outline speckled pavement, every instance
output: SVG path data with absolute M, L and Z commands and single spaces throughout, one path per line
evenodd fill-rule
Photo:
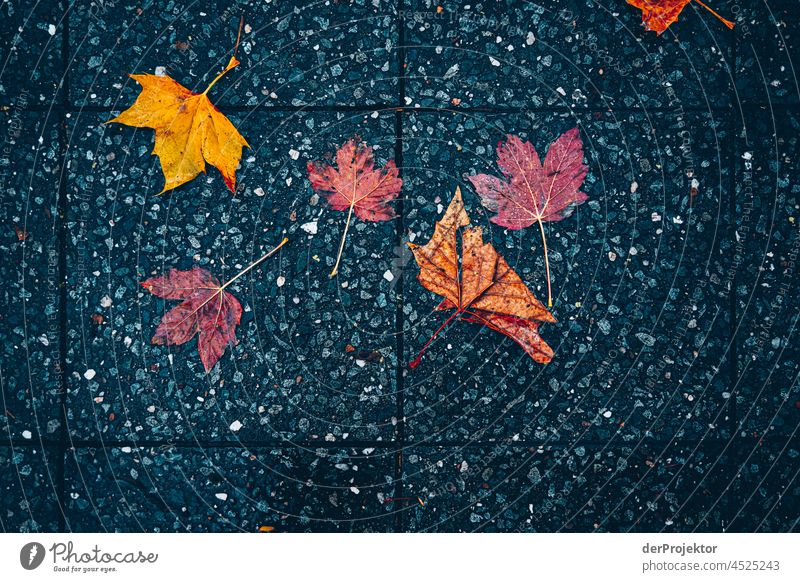
M 732 32 L 695 3 L 661 36 L 643 29 L 640 12 L 622 0 L 510 1 L 353 0 L 256 2 L 89 0 L 35 3 L 7 0 L 0 5 L 0 138 L 2 297 L 0 304 L 0 530 L 9 532 L 218 531 L 455 532 L 787 532 L 800 530 L 800 349 L 798 340 L 800 205 L 800 16 L 796 0 L 718 1 L 709 4 L 737 24 Z M 556 354 L 546 367 L 535 363 L 511 340 L 473 324 L 457 321 L 435 340 L 415 370 L 407 366 L 442 321 L 437 298 L 417 283 L 418 269 L 404 242 L 426 241 L 458 185 L 471 217 L 540 299 L 547 294 L 541 241 L 535 228 L 510 232 L 492 223 L 466 176 L 497 172 L 495 146 L 510 132 L 532 142 L 541 155 L 559 134 L 577 125 L 584 144 L 588 200 L 567 219 L 547 226 L 556 319 L 540 329 Z M 228 62 L 243 14 L 240 66 L 215 85 L 209 97 L 248 140 L 233 196 L 216 169 L 161 197 L 163 181 L 151 130 L 104 123 L 131 104 L 140 90 L 128 73 L 167 73 L 190 89 L 203 89 Z M 192 341 L 182 346 L 151 345 L 156 325 L 171 304 L 148 294 L 139 283 L 172 267 L 204 266 L 225 280 L 287 236 L 289 244 L 229 288 L 245 307 L 237 343 L 207 375 Z M 305 164 L 324 159 L 355 134 L 373 146 L 378 164 L 395 159 L 404 181 L 395 221 L 351 224 L 338 278 L 328 278 L 346 219 L 310 188 Z

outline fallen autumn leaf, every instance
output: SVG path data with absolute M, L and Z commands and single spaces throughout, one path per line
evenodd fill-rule
M 323 192 L 330 206 L 337 211 L 348 211 L 346 222 L 335 264 L 330 276 L 333 277 L 337 274 L 346 238 L 353 214 L 362 220 L 375 222 L 389 220 L 395 217 L 396 213 L 389 203 L 396 198 L 403 184 L 394 161 L 389 160 L 382 169 L 375 169 L 372 147 L 358 143 L 357 137 L 350 140 L 338 149 L 336 155 L 336 169 L 329 165 L 321 162 L 308 162 L 307 169 L 312 186 L 316 191 Z
M 543 165 L 532 144 L 510 134 L 505 143 L 500 143 L 497 148 L 497 163 L 506 180 L 485 174 L 480 174 L 468 177 L 486 208 L 498 214 L 489 219 L 496 224 L 514 230 L 522 229 L 537 223 L 542 237 L 548 292 L 548 306 L 552 307 L 551 279 L 546 237 L 543 222 L 561 221 L 569 215 L 573 205 L 580 205 L 588 199 L 587 195 L 579 190 L 588 171 L 588 167 L 583 163 L 582 143 L 578 129 L 574 128 L 564 133 L 549 146 Z
M 412 369 L 418 365 L 424 352 L 441 331 L 458 316 L 467 321 L 481 324 L 507 336 L 519 344 L 531 358 L 540 363 L 549 363 L 554 352 L 538 333 L 539 322 L 556 322 L 555 318 L 531 292 L 519 276 L 489 243 L 483 243 L 481 227 L 468 227 L 470 220 L 464 207 L 461 191 L 457 188 L 453 199 L 441 220 L 436 223 L 434 234 L 428 243 L 422 246 L 408 243 L 420 268 L 418 280 L 427 289 L 445 298 L 436 310 L 455 310 L 437 330 L 423 347 L 416 359 L 409 364 Z M 457 245 L 458 229 L 462 229 L 462 254 L 459 262 Z
M 168 76 L 145 74 L 128 75 L 142 86 L 142 91 L 131 107 L 107 123 L 118 123 L 130 126 L 151 128 L 155 130 L 155 145 L 152 153 L 159 156 L 166 183 L 161 193 L 171 190 L 193 179 L 201 172 L 205 172 L 207 162 L 219 169 L 228 188 L 235 192 L 236 171 L 240 161 L 243 147 L 251 147 L 229 120 L 212 104 L 207 95 L 210 89 L 228 72 L 240 64 L 234 53 L 225 68 L 202 93 L 198 94 L 187 89 Z
M 242 308 L 235 296 L 225 290 L 228 286 L 279 250 L 289 240 L 285 238 L 277 246 L 221 285 L 215 276 L 206 270 L 196 266 L 188 271 L 172 269 L 164 275 L 146 280 L 140 284 L 151 293 L 165 299 L 179 299 L 184 301 L 163 315 L 151 343 L 158 345 L 179 345 L 185 343 L 198 334 L 198 351 L 206 372 L 210 371 L 219 360 L 228 345 L 236 343 L 235 330 L 241 319 Z

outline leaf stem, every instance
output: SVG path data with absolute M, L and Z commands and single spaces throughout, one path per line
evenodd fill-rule
M 241 33 L 244 21 L 244 15 L 241 15 L 240 22 L 236 42 L 232 56 L 224 70 L 220 74 L 219 73 L 201 95 L 206 95 L 215 84 L 228 72 L 240 64 L 236 56 L 241 37 Z
M 354 209 L 355 201 L 349 206 L 349 209 L 346 224 L 339 248 L 336 262 L 334 267 L 329 276 L 332 278 L 336 276 L 338 272 L 338 269 L 343 251 L 350 223 L 351 223 L 352 215 Z
M 537 221 L 539 226 L 543 243 L 545 265 L 546 269 L 546 275 L 548 291 L 548 308 L 553 306 L 552 298 L 551 281 L 549 262 L 547 245 L 544 227 L 541 219 Z
M 237 66 L 238 66 L 239 62 L 236 57 L 232 56 L 228 64 L 222 72 L 216 76 L 214 80 L 208 86 L 202 94 L 202 95 L 206 95 L 215 84 L 228 72 Z
M 235 281 L 274 254 L 289 241 L 285 236 L 282 241 L 275 247 L 260 258 L 253 262 L 233 277 L 220 287 L 219 291 L 223 290 Z
M 707 10 L 722 22 L 730 29 L 734 28 L 735 23 L 724 18 L 700 0 L 696 0 L 694 1 Z
M 236 57 L 241 38 L 241 33 L 243 28 L 244 20 L 244 13 L 242 13 L 240 17 L 240 21 L 238 30 L 237 34 L 237 38 L 234 49 L 233 53 L 233 57 Z
M 434 340 L 438 335 L 452 320 L 462 312 L 461 310 L 457 310 L 447 318 L 439 327 L 425 344 L 420 351 L 417 357 L 413 361 L 409 363 L 409 367 L 413 369 L 417 367 L 421 360 L 422 356 L 428 347 Z

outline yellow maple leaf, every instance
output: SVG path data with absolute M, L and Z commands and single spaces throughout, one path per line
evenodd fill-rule
M 169 77 L 147 74 L 128 75 L 142 85 L 142 91 L 132 106 L 117 117 L 108 121 L 135 127 L 146 127 L 155 129 L 155 145 L 152 153 L 159 156 L 166 183 L 161 193 L 171 190 L 191 180 L 206 169 L 206 162 L 218 168 L 230 190 L 235 192 L 236 170 L 240 162 L 242 148 L 250 146 L 233 125 L 211 102 L 207 96 L 209 90 L 226 73 L 240 64 L 234 55 L 224 70 L 217 76 L 203 93 L 194 93 Z

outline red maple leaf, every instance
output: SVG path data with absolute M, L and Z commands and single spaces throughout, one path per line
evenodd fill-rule
M 543 164 L 532 144 L 512 135 L 507 135 L 507 141 L 497 146 L 497 163 L 505 179 L 485 174 L 480 174 L 468 177 L 486 208 L 498 214 L 489 219 L 496 224 L 514 230 L 525 228 L 538 222 L 543 240 L 548 291 L 548 305 L 552 307 L 552 298 L 546 240 L 543 222 L 559 221 L 569 216 L 574 205 L 580 204 L 588 199 L 587 195 L 579 190 L 588 171 L 588 167 L 583 163 L 583 150 L 578 128 L 566 132 L 550 145 Z
M 286 243 L 285 238 L 277 247 L 244 269 L 224 284 L 220 284 L 217 278 L 206 270 L 196 266 L 187 271 L 172 269 L 162 276 L 151 278 L 141 283 L 142 287 L 158 297 L 183 301 L 163 315 L 151 343 L 158 345 L 182 345 L 198 334 L 198 351 L 206 372 L 210 371 L 220 359 L 228 345 L 236 343 L 235 330 L 241 320 L 242 306 L 235 296 L 224 290 L 233 282 L 274 253 Z
M 350 223 L 353 213 L 362 220 L 376 222 L 389 220 L 395 217 L 396 213 L 389 203 L 395 199 L 400 191 L 403 183 L 395 163 L 390 159 L 382 169 L 375 169 L 372 148 L 359 142 L 359 137 L 354 137 L 336 151 L 336 169 L 330 165 L 317 161 L 308 162 L 307 169 L 312 187 L 323 194 L 332 208 L 338 211 L 348 210 L 348 215 L 336 262 L 330 276 L 336 276 Z
M 627 0 L 628 4 L 633 6 L 642 10 L 642 19 L 647 30 L 654 31 L 659 35 L 665 31 L 670 25 L 678 20 L 679 16 L 683 10 L 692 0 Z M 694 0 L 698 4 L 710 12 L 730 29 L 734 28 L 734 23 L 725 19 L 705 4 L 699 0 Z

